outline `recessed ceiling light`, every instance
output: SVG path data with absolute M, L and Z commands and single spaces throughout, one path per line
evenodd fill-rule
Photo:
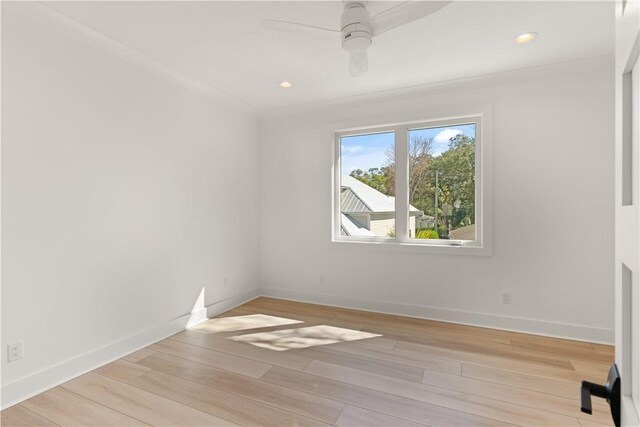
M 524 44 L 528 43 L 532 41 L 536 38 L 538 34 L 535 32 L 528 32 L 522 34 L 515 38 L 515 43 L 518 44 Z
M 279 85 L 282 89 L 283 88 L 287 89 L 292 87 L 292 84 L 290 82 L 286 81 L 282 81 Z

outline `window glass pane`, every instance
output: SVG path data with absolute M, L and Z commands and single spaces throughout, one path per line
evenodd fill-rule
M 451 126 L 410 130 L 408 135 L 409 149 L 409 237 L 413 239 L 446 239 L 472 241 L 476 241 L 475 192 L 475 138 L 476 134 L 475 123 Z
M 382 238 L 394 238 L 396 230 L 395 217 L 395 170 L 394 166 L 395 138 L 395 132 L 388 132 L 363 135 L 340 137 L 341 176 L 340 189 L 341 236 L 373 237 Z

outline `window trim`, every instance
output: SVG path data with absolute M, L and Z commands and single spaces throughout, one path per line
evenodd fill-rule
M 354 244 L 361 248 L 382 248 L 401 251 L 405 250 L 431 253 L 491 256 L 492 252 L 490 211 L 491 189 L 490 181 L 491 175 L 490 158 L 487 154 L 491 143 L 491 108 L 485 105 L 479 112 L 393 124 L 352 128 L 334 132 L 334 144 L 332 192 L 333 196 L 332 219 L 332 242 L 340 244 Z M 422 240 L 408 237 L 409 211 L 409 185 L 408 142 L 409 130 L 453 126 L 462 124 L 475 124 L 476 128 L 475 166 L 476 178 L 475 188 L 476 202 L 476 241 L 465 241 L 460 245 L 454 244 L 449 240 Z M 396 231 L 396 238 L 349 236 L 341 236 L 340 188 L 341 182 L 341 137 L 387 132 L 395 131 L 396 185 L 396 205 L 395 209 Z

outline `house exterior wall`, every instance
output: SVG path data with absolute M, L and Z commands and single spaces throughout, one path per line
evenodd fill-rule
M 415 238 L 416 232 L 416 217 L 414 216 L 410 216 L 409 221 L 409 237 L 414 238 Z
M 370 225 L 369 214 L 347 214 L 352 221 L 357 224 L 368 229 L 370 229 Z
M 393 213 L 389 213 L 387 214 L 371 214 L 370 226 L 370 230 L 377 236 L 385 237 L 395 230 L 395 218 Z

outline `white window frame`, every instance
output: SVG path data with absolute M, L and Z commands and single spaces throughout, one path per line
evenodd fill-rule
M 431 253 L 491 256 L 492 252 L 491 243 L 490 202 L 491 198 L 490 173 L 490 162 L 487 155 L 490 144 L 490 110 L 486 109 L 484 112 L 387 125 L 341 130 L 334 133 L 333 197 L 332 234 L 332 241 L 341 244 L 356 244 L 365 249 L 382 248 L 394 250 L 421 251 Z M 474 124 L 476 133 L 475 152 L 476 241 L 460 241 L 441 239 L 421 239 L 409 238 L 409 175 L 408 166 L 409 131 L 420 129 L 457 126 L 464 124 Z M 396 187 L 395 208 L 396 238 L 353 236 L 341 236 L 340 192 L 341 188 L 341 137 L 373 134 L 395 131 Z

